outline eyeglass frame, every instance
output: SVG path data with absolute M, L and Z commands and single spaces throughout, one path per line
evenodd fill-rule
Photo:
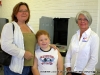
M 84 21 L 84 22 L 88 21 L 86 18 L 82 19 L 83 18 L 79 18 L 78 21 Z

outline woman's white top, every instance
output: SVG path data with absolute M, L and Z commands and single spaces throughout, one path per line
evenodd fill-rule
M 9 54 L 13 56 L 12 57 L 11 64 L 9 66 L 10 70 L 14 72 L 19 73 L 21 74 L 23 70 L 24 64 L 24 56 L 25 52 L 24 47 L 24 41 L 22 32 L 19 26 L 16 22 L 12 21 L 14 22 L 10 23 L 8 23 L 4 25 L 1 35 L 1 46 L 2 50 L 3 50 Z M 12 23 L 14 24 L 14 34 L 13 32 L 13 28 Z M 27 26 L 34 32 L 32 29 L 28 24 Z
M 83 33 L 81 39 L 80 36 L 80 31 L 79 29 L 75 35 L 74 34 L 71 40 L 70 45 L 65 58 L 65 67 L 68 68 L 66 67 L 71 67 L 72 71 L 80 72 L 85 71 L 83 72 L 87 75 L 89 75 L 93 74 L 93 71 L 95 71 L 95 67 L 98 61 L 98 57 L 99 45 L 99 38 L 97 34 L 93 31 L 92 32 L 91 28 L 87 28 L 89 29 L 87 30 Z M 80 37 L 80 41 L 79 39 Z

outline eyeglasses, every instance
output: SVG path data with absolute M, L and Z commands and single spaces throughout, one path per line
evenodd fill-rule
M 17 12 L 30 12 L 27 10 L 20 10 Z
M 86 21 L 84 22 L 88 21 L 85 17 L 84 19 L 79 18 L 78 21 Z

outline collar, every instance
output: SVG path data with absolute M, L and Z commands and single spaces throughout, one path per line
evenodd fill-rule
M 91 28 L 90 27 L 82 34 L 83 38 L 84 36 L 89 37 L 91 33 Z M 79 31 L 78 29 L 77 34 L 80 35 L 80 30 Z

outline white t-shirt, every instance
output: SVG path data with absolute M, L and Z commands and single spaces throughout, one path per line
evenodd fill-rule
M 57 75 L 57 68 L 58 54 L 58 50 L 54 50 L 52 47 L 49 51 L 44 51 L 40 49 L 35 50 L 35 54 L 37 59 L 38 59 L 38 69 L 40 73 L 40 75 Z

